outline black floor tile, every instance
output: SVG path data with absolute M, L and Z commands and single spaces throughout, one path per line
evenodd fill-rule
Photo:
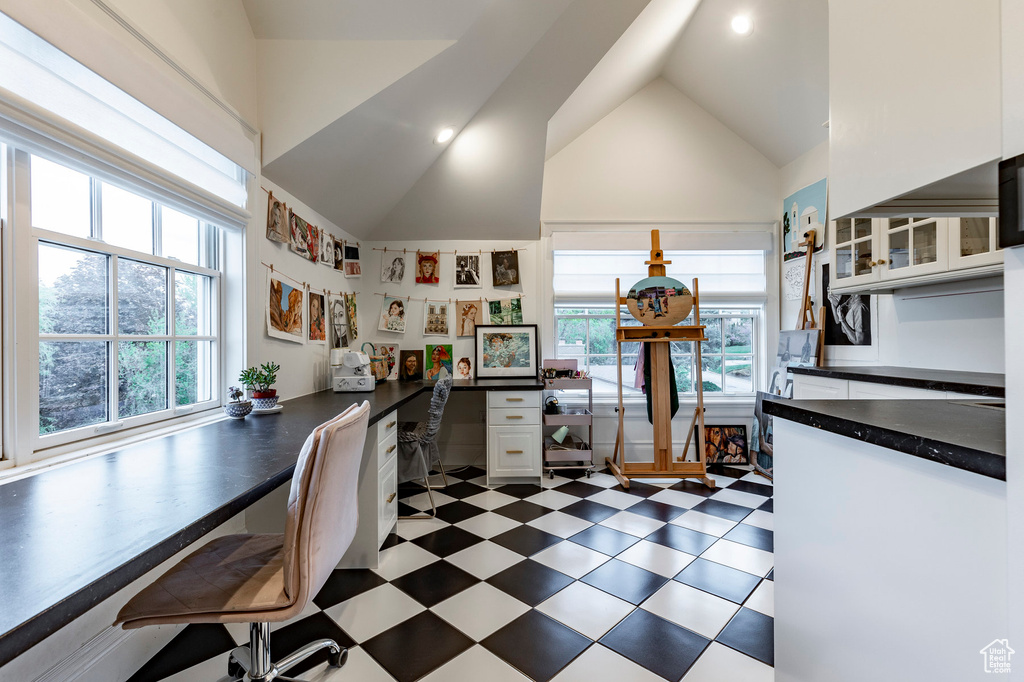
M 693 510 L 734 521 L 740 521 L 748 515 L 752 510 L 746 507 L 711 499 L 707 499 L 692 508 Z
M 699 558 L 692 562 L 675 577 L 677 581 L 734 602 L 741 605 L 759 583 L 761 578 L 739 570 Z
M 446 474 L 450 481 L 453 477 L 455 478 L 465 480 L 469 480 L 486 475 L 486 471 L 481 468 L 472 466 L 461 469 L 457 468 L 451 471 L 447 471 Z
M 763 504 L 758 507 L 758 509 L 771 513 L 773 513 L 773 498 L 769 498 L 771 499 L 766 500 Z
M 591 640 L 535 610 L 531 610 L 481 641 L 484 647 L 537 682 L 547 682 L 591 644 Z
M 663 489 L 658 486 L 643 483 L 637 480 L 631 480 L 629 489 L 624 488 L 621 484 L 611 487 L 610 490 L 627 493 L 638 497 L 645 498 L 653 496 Z
M 580 579 L 580 581 L 602 590 L 617 597 L 633 604 L 638 605 L 649 597 L 669 580 L 665 577 L 616 559 L 613 559 L 603 564 Z
M 397 513 L 399 517 L 419 515 L 423 513 L 422 511 L 404 503 L 400 501 L 398 505 Z
M 440 489 L 442 493 L 456 499 L 463 499 L 486 491 L 488 489 L 465 481 L 460 482 L 451 482 L 450 485 Z
M 585 498 L 601 492 L 603 488 L 583 482 L 578 480 L 574 480 L 556 487 L 555 490 L 582 498 Z
M 313 601 L 320 609 L 326 609 L 349 599 L 357 595 L 386 583 L 387 581 L 369 569 L 338 569 L 333 571 Z
M 628 508 L 629 512 L 634 513 L 654 519 L 666 522 L 672 521 L 680 516 L 687 511 L 687 509 L 647 499 Z
M 494 510 L 493 512 L 522 523 L 528 523 L 554 510 L 523 500 L 517 501 Z
M 480 582 L 478 578 L 443 560 L 434 562 L 391 581 L 393 585 L 429 608 Z
M 389 673 L 400 682 L 414 682 L 469 649 L 474 641 L 430 611 L 425 611 L 375 636 L 361 645 Z
M 724 538 L 735 542 L 770 552 L 774 551 L 773 531 L 767 530 L 762 528 L 741 523 L 725 534 Z
M 272 660 L 277 661 L 308 644 L 319 639 L 332 639 L 343 648 L 353 647 L 355 643 L 340 627 L 323 612 L 319 612 L 281 628 L 273 631 L 271 637 L 271 652 Z M 328 657 L 328 650 L 322 650 L 282 672 L 282 674 L 296 676 L 326 661 Z
M 572 578 L 548 567 L 531 560 L 527 559 L 504 570 L 487 579 L 486 582 L 521 601 L 531 606 L 536 606 L 573 582 Z
M 491 538 L 490 541 L 523 555 L 530 556 L 559 542 L 563 539 L 530 526 L 523 525 Z
M 558 510 L 564 513 L 589 521 L 593 523 L 598 523 L 621 511 L 615 508 L 585 499 L 582 499 Z
M 775 581 L 774 580 L 774 569 L 772 569 L 766 578 L 769 580 Z
M 744 481 L 740 480 L 734 482 L 728 486 L 728 489 L 768 497 L 773 497 L 773 486 L 749 481 Z
M 610 556 L 615 556 L 639 541 L 637 537 L 617 531 L 613 529 L 598 525 L 594 525 L 568 539 L 574 542 Z
M 645 539 L 695 556 L 699 555 L 717 541 L 720 538 L 690 529 L 670 524 L 664 526 L 645 538 Z
M 457 552 L 483 541 L 483 539 L 469 532 L 454 526 L 449 526 L 410 541 L 440 557 L 446 557 Z
M 750 469 L 740 469 L 724 465 L 710 465 L 708 468 L 708 472 L 712 474 L 738 479 L 752 472 Z
M 402 543 L 406 541 L 405 539 L 398 535 L 394 532 L 388 534 L 381 546 L 380 550 L 382 551 L 390 548 Z
M 774 666 L 774 619 L 768 616 L 747 608 L 742 608 L 716 638 L 718 642 L 742 652 L 769 665 Z
M 560 470 L 556 472 L 558 476 L 571 479 L 579 479 L 585 477 L 586 473 L 584 469 L 566 469 L 564 470 Z
M 641 609 L 637 609 L 599 640 L 602 644 L 667 680 L 680 680 L 710 643 L 706 638 Z
M 451 524 L 455 524 L 478 515 L 487 512 L 484 509 L 457 499 L 456 501 L 438 507 L 436 517 Z
M 496 491 L 521 499 L 537 494 L 543 491 L 542 486 L 531 484 L 508 484 L 496 488 Z
M 215 656 L 223 655 L 224 671 L 227 669 L 227 653 L 235 648 L 236 644 L 223 624 L 192 624 L 187 626 L 133 675 L 129 678 L 129 682 L 156 682 L 200 663 Z
M 719 488 L 710 488 L 702 483 L 687 479 L 672 485 L 669 489 L 685 492 L 703 497 L 709 497 L 719 491 Z

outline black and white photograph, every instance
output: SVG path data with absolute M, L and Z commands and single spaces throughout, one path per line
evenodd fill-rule
M 333 268 L 338 271 L 344 271 L 344 243 L 342 239 L 337 239 L 332 236 L 330 238 L 332 242 L 334 255 Z
M 822 264 L 822 291 L 826 292 L 824 330 L 824 345 L 829 346 L 870 346 L 872 342 L 871 315 L 871 297 L 866 294 L 852 294 L 842 295 L 833 293 L 829 285 L 829 266 Z
M 320 232 L 319 241 L 319 263 L 326 265 L 333 268 L 335 264 L 335 251 L 334 247 L 335 241 L 332 235 L 331 235 L 324 230 Z
M 480 254 L 466 255 L 455 253 L 455 273 L 454 288 L 478 288 L 482 287 L 482 282 L 480 274 Z
M 518 252 L 514 250 L 508 251 L 495 251 L 491 253 L 492 271 L 492 280 L 493 286 L 507 286 L 518 285 L 520 281 Z
M 406 264 L 405 255 L 401 252 L 389 252 L 385 249 L 382 255 L 381 278 L 381 282 L 386 283 L 401 283 L 404 277 Z

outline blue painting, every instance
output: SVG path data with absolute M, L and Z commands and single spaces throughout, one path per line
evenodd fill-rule
M 816 229 L 815 252 L 820 251 L 824 245 L 824 238 L 827 221 L 827 177 L 799 190 L 785 199 L 783 205 L 782 227 L 784 260 L 790 260 L 804 256 L 806 252 L 798 246 L 808 229 Z

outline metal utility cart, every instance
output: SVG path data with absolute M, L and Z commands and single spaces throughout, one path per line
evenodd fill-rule
M 578 442 L 569 434 L 562 443 L 558 443 L 550 434 L 544 436 L 543 449 L 543 460 L 544 472 L 554 478 L 555 472 L 560 470 L 577 469 L 585 470 L 587 477 L 591 476 L 593 469 L 593 399 L 592 380 L 588 378 L 573 378 L 565 377 L 549 378 L 545 375 L 544 384 L 545 403 L 548 396 L 560 391 L 587 391 L 587 408 L 562 408 L 559 414 L 549 414 L 543 409 L 543 423 L 545 427 L 580 426 L 585 425 L 589 428 L 586 442 Z M 566 360 L 544 360 L 543 369 L 574 375 L 577 370 L 577 359 Z

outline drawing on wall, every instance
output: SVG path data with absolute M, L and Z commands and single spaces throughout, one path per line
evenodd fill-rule
M 289 284 L 274 276 L 273 272 L 268 270 L 267 331 L 269 336 L 298 343 L 304 343 L 304 327 L 303 323 L 304 291 Z
M 401 253 L 388 254 L 385 250 L 382 257 L 381 281 L 387 283 L 401 283 L 404 277 L 405 267 L 405 255 Z
M 463 255 L 455 253 L 455 275 L 454 288 L 480 288 L 482 284 L 480 273 L 480 255 Z
M 427 367 L 424 376 L 424 380 L 437 381 L 452 376 L 452 344 L 427 344 L 424 355 Z
M 383 297 L 380 321 L 378 325 L 378 330 L 400 333 L 405 333 L 406 329 L 406 301 L 398 298 L 385 295 Z
M 356 292 L 349 294 L 345 294 L 346 308 L 350 338 L 353 342 L 358 336 L 357 317 L 357 305 Z
M 319 262 L 333 268 L 335 263 L 334 242 L 334 237 L 324 230 L 320 232 L 319 251 Z
M 398 380 L 399 344 L 375 344 L 376 354 L 382 357 L 387 369 L 387 380 Z
M 516 285 L 520 284 L 518 251 L 513 250 L 508 251 L 495 251 L 491 253 L 492 273 L 493 286 L 505 286 Z
M 325 294 L 321 291 L 310 289 L 307 297 L 308 305 L 308 333 L 307 340 L 312 343 L 326 344 L 327 338 L 327 333 L 325 315 L 326 303 L 325 298 Z
M 343 245 L 344 261 L 344 273 L 346 278 L 356 278 L 361 277 L 361 270 L 359 246 L 345 242 Z
M 791 260 L 783 263 L 783 276 L 782 281 L 783 295 L 786 300 L 795 301 L 802 300 L 806 266 L 804 260 Z M 808 290 L 808 296 L 814 301 L 814 287 L 812 282 Z
M 462 337 L 472 337 L 475 333 L 475 325 L 484 323 L 482 300 L 456 300 L 456 309 L 458 317 L 457 332 L 457 336 Z
M 347 321 L 347 315 L 345 299 L 344 295 L 328 295 L 328 306 L 332 337 L 331 342 L 332 346 L 336 348 L 349 347 L 349 333 Z
M 439 260 L 439 252 L 435 251 L 431 252 L 417 251 L 416 262 L 416 282 L 420 283 L 435 284 L 439 282 L 438 272 Z
M 343 240 L 331 237 L 333 246 L 334 257 L 333 266 L 335 270 L 344 272 L 344 244 Z
M 747 464 L 749 459 L 747 444 L 747 430 L 745 425 L 725 426 L 718 426 L 704 425 L 706 462 L 708 465 L 717 464 Z M 694 439 L 696 439 L 696 430 L 699 426 L 695 425 Z
M 424 335 L 440 335 L 449 336 L 448 317 L 448 312 L 449 304 L 446 302 L 433 301 L 427 300 L 424 305 Z
M 308 259 L 310 255 L 309 250 L 309 231 L 310 225 L 293 211 L 289 211 L 290 237 L 290 247 L 292 251 Z
M 399 381 L 413 381 L 422 380 L 423 376 L 423 351 L 419 350 L 400 350 Z
M 318 260 L 320 249 L 322 231 L 316 226 L 307 223 L 307 258 L 314 263 Z
M 830 288 L 829 277 L 829 265 L 822 264 L 822 291 L 826 294 L 824 328 L 825 346 L 870 346 L 872 342 L 871 317 L 871 299 L 869 295 L 856 294 L 848 295 L 833 294 Z
M 522 304 L 522 299 L 518 296 L 517 298 L 488 301 L 489 313 L 489 323 L 492 325 L 511 325 L 523 323 Z
M 806 253 L 797 246 L 803 239 L 804 233 L 811 229 L 816 229 L 814 252 L 820 252 L 824 246 L 825 230 L 827 223 L 827 177 L 799 190 L 788 197 L 783 202 L 782 230 L 783 234 L 783 260 L 787 261 L 803 257 Z
M 462 357 L 457 361 L 455 368 L 455 378 L 462 380 L 470 380 L 474 378 L 472 360 L 468 357 Z
M 285 204 L 274 196 L 270 191 L 268 201 L 267 238 L 272 241 L 286 244 L 290 242 L 287 208 Z

